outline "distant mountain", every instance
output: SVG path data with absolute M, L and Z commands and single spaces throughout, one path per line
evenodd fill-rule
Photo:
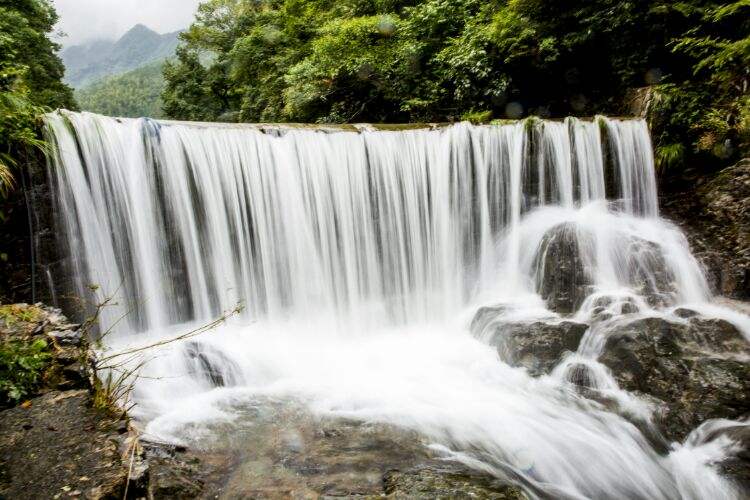
M 161 105 L 161 93 L 164 86 L 164 78 L 162 73 L 163 61 L 156 61 L 122 74 L 105 77 L 75 91 L 75 98 L 81 110 L 112 116 L 137 118 L 142 117 L 160 118 L 162 114 Z
M 67 47 L 61 53 L 61 57 L 66 67 L 65 81 L 75 88 L 80 88 L 103 77 L 120 74 L 154 62 L 161 61 L 173 55 L 178 43 L 179 32 L 159 34 L 140 23 L 132 28 L 117 41 L 98 40 L 82 45 Z

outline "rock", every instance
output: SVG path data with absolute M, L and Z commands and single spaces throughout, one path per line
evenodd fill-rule
M 485 473 L 472 471 L 459 464 L 447 462 L 430 450 L 418 433 L 389 425 L 368 423 L 340 418 L 322 418 L 311 414 L 304 408 L 288 401 L 259 400 L 255 403 L 257 411 L 245 413 L 244 419 L 232 423 L 232 434 L 218 434 L 207 440 L 188 443 L 188 451 L 180 451 L 173 447 L 143 443 L 154 485 L 149 488 L 155 498 L 193 498 L 190 494 L 205 498 L 349 498 L 369 499 L 388 498 L 407 499 L 458 498 L 519 499 L 526 498 L 520 489 Z
M 152 499 L 191 499 L 200 497 L 204 486 L 203 481 L 198 477 L 199 471 L 197 465 L 174 457 L 154 457 L 148 459 L 148 496 Z
M 32 305 L 19 304 L 0 305 L 0 336 L 5 340 L 30 345 L 41 340 L 48 346 L 44 349 L 48 361 L 41 368 L 35 386 L 29 388 L 32 392 L 26 396 L 31 397 L 50 391 L 88 388 L 89 386 L 85 363 L 81 362 L 86 358 L 88 345 L 78 325 L 71 323 L 58 309 L 47 307 L 39 303 Z M 17 403 L 4 397 L 0 390 L 0 403 L 4 405 Z
M 622 304 L 621 309 L 622 314 L 634 314 L 638 312 L 639 312 L 637 305 L 632 302 L 624 302 L 626 303 Z
M 536 291 L 545 301 L 550 310 L 563 314 L 573 313 L 578 309 L 587 295 L 589 288 L 592 283 L 586 271 L 579 244 L 582 235 L 573 223 L 563 223 L 554 227 L 545 234 L 536 255 L 534 265 L 536 285 Z
M 705 269 L 708 280 L 715 293 L 742 300 L 750 299 L 750 160 L 746 159 L 717 173 L 710 173 L 683 171 L 680 178 L 665 181 L 662 196 L 662 213 L 676 222 L 686 234 L 693 253 Z
M 750 492 L 750 422 L 737 422 L 721 419 L 708 420 L 689 434 L 683 446 L 694 448 L 712 444 L 724 451 L 725 456 L 719 461 L 712 465 L 724 475 L 732 479 L 739 492 Z
M 397 470 L 388 471 L 383 478 L 385 494 L 389 498 L 414 499 L 422 500 L 435 499 L 463 499 L 524 500 L 528 498 L 518 487 L 507 485 L 493 478 L 475 473 L 453 469 L 446 467 L 438 468 L 420 467 L 402 472 Z
M 675 316 L 686 319 L 698 316 L 699 314 L 698 312 L 691 309 L 681 307 L 674 310 L 673 313 Z
M 722 472 L 735 480 L 742 491 L 750 491 L 750 425 L 736 425 L 723 430 L 717 435 L 725 435 L 740 446 L 741 450 L 735 455 L 725 459 L 718 464 L 719 468 Z
M 76 346 L 80 344 L 82 340 L 82 333 L 78 330 L 66 329 L 68 330 L 54 330 L 47 333 L 47 336 L 59 343 L 63 344 L 76 345 Z M 66 326 L 74 326 L 72 325 L 63 325 Z
M 470 328 L 473 335 L 477 337 L 484 337 L 486 331 L 490 330 L 490 335 L 493 334 L 492 328 L 495 323 L 502 322 L 503 315 L 508 311 L 505 305 L 498 305 L 496 306 L 487 306 L 479 308 L 473 317 Z
M 571 321 L 561 321 L 563 322 L 499 323 L 494 327 L 494 336 L 488 341 L 492 345 L 497 346 L 501 359 L 513 366 L 524 366 L 533 376 L 549 373 L 562 357 L 565 352 L 576 352 L 583 336 L 588 329 L 588 325 Z
M 675 279 L 667 265 L 660 246 L 653 242 L 634 237 L 629 237 L 623 240 L 622 244 L 626 249 L 626 261 L 628 272 L 628 282 L 635 292 L 645 298 L 653 306 L 664 306 L 670 304 L 675 290 Z
M 590 292 L 593 283 L 587 270 L 594 257 L 584 255 L 584 249 L 592 248 L 591 236 L 572 223 L 563 223 L 552 228 L 545 234 L 535 257 L 534 268 L 536 291 L 545 301 L 549 309 L 560 314 L 569 314 L 577 311 Z M 653 306 L 662 306 L 670 304 L 675 292 L 674 278 L 665 260 L 661 247 L 656 243 L 629 235 L 621 234 L 617 245 L 621 250 L 620 258 L 627 274 L 623 277 L 635 293 L 644 297 Z M 633 303 L 623 314 L 637 312 Z
M 193 374 L 207 381 L 214 387 L 220 387 L 237 385 L 240 377 L 241 371 L 237 363 L 230 359 L 222 352 L 204 343 L 192 341 L 186 344 L 185 348 L 189 366 L 189 373 Z
M 700 423 L 711 418 L 740 418 L 750 413 L 750 365 L 746 362 L 750 354 L 750 347 L 738 330 L 726 321 L 695 317 L 684 323 L 673 323 L 660 318 L 644 318 L 633 321 L 616 323 L 608 333 L 604 349 L 599 361 L 611 370 L 620 387 L 630 391 L 639 391 L 666 403 L 668 409 L 660 422 L 667 437 L 673 440 L 681 440 Z

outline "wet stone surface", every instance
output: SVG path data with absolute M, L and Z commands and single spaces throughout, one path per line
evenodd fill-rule
M 382 498 L 451 499 L 455 498 L 518 499 L 526 498 L 519 488 L 502 483 L 492 476 L 467 470 L 462 466 L 441 460 L 430 452 L 418 435 L 391 426 L 370 424 L 350 420 L 317 418 L 296 406 L 264 403 L 243 412 L 248 416 L 241 422 L 234 422 L 232 434 L 222 432 L 221 426 L 211 427 L 210 433 L 221 438 L 200 440 L 190 444 L 189 449 L 147 444 L 143 447 L 149 464 L 150 485 L 148 490 L 153 498 Z
M 535 273 L 537 277 L 536 288 L 538 293 L 545 301 L 549 309 L 556 312 L 565 314 L 575 312 L 588 294 L 591 281 L 586 272 L 586 267 L 583 257 L 580 242 L 586 235 L 579 232 L 578 228 L 573 223 L 565 223 L 554 227 L 545 234 L 534 262 Z
M 556 225 L 548 231 L 543 238 L 534 260 L 535 289 L 545 302 L 548 309 L 562 315 L 572 314 L 580 308 L 587 296 L 592 293 L 594 281 L 587 271 L 595 260 L 593 240 L 595 236 L 575 224 L 570 222 Z M 675 278 L 666 263 L 662 248 L 656 243 L 630 235 L 623 234 L 618 235 L 617 246 L 626 250 L 623 254 L 625 258 L 622 278 L 627 282 L 634 292 L 643 297 L 651 306 L 665 306 L 672 302 L 675 291 Z
M 524 366 L 533 376 L 549 373 L 566 353 L 576 351 L 584 334 L 588 328 L 587 324 L 570 321 L 562 321 L 555 323 L 536 322 L 532 323 L 507 323 L 497 325 L 489 343 L 497 347 L 501 359 L 512 366 Z
M 611 370 L 621 388 L 647 394 L 665 403 L 668 409 L 659 419 L 666 437 L 673 440 L 682 440 L 696 426 L 707 419 L 720 418 L 738 419 L 750 415 L 750 346 L 735 327 L 726 321 L 694 317 L 684 323 L 671 322 L 658 318 L 646 318 L 623 324 L 610 331 L 600 361 Z
M 655 426 L 638 421 L 633 422 L 662 453 L 669 453 L 670 443 L 694 439 L 691 433 L 702 424 L 709 424 L 715 419 L 729 419 L 741 422 L 750 418 L 750 345 L 737 328 L 725 320 L 707 318 L 688 308 L 677 308 L 672 319 L 645 317 L 632 307 L 613 318 L 601 306 L 602 312 L 593 311 L 592 322 L 604 337 L 604 345 L 598 361 L 608 369 L 619 386 L 652 407 Z M 503 322 L 504 306 L 480 308 L 472 324 L 473 333 L 492 345 L 498 345 L 500 357 L 516 366 L 524 366 L 533 377 L 550 373 L 567 354 L 576 351 L 589 325 L 557 320 L 520 323 Z M 737 425 L 704 440 L 718 439 L 719 434 L 727 436 L 745 450 L 719 464 L 721 470 L 750 489 L 750 426 Z M 609 396 L 593 388 L 588 367 L 573 362 L 568 368 L 567 380 L 579 386 L 580 394 L 599 402 L 615 413 L 622 410 Z

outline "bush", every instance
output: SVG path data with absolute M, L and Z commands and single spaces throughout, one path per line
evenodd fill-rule
M 30 343 L 18 340 L 0 342 L 0 404 L 17 404 L 36 390 L 51 356 L 47 342 L 40 338 Z

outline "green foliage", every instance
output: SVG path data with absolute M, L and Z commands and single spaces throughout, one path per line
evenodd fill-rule
M 656 84 L 657 98 L 651 107 L 656 140 L 670 169 L 696 155 L 712 155 L 723 160 L 747 153 L 750 112 L 748 105 L 749 40 L 748 1 L 718 2 L 707 0 L 666 1 L 560 0 L 209 0 L 201 5 L 195 22 L 182 36 L 176 60 L 165 67 L 166 88 L 163 96 L 165 113 L 173 118 L 211 120 L 330 122 L 394 122 L 451 121 L 463 118 L 484 122 L 488 117 L 509 118 L 623 113 L 624 96 L 629 89 Z
M 15 183 L 12 169 L 18 166 L 19 149 L 32 148 L 42 149 L 44 145 L 43 141 L 38 138 L 36 130 L 36 118 L 46 109 L 34 103 L 31 91 L 24 77 L 28 73 L 25 68 L 7 67 L 0 74 L 0 78 L 9 80 L 0 93 L 0 198 L 4 198 Z
M 657 100 L 652 112 L 654 127 L 659 133 L 656 139 L 658 144 L 688 143 L 693 149 L 692 153 L 707 160 L 722 164 L 750 154 L 750 96 L 748 92 L 750 79 L 750 0 L 740 0 L 691 11 L 698 16 L 694 25 L 672 41 L 670 46 L 674 54 L 685 57 L 689 71 L 682 80 L 657 86 Z
M 81 110 L 89 111 L 112 116 L 127 117 L 147 117 L 160 118 L 162 114 L 161 93 L 164 87 L 163 67 L 162 63 L 154 63 L 120 75 L 108 77 L 76 91 L 75 96 Z
M 39 384 L 44 370 L 51 356 L 49 352 L 48 344 L 41 338 L 30 343 L 16 340 L 0 342 L 0 403 L 4 404 L 9 403 L 16 404 L 34 392 Z
M 465 113 L 461 116 L 461 120 L 470 122 L 475 124 L 479 124 L 488 123 L 492 121 L 492 111 L 471 111 Z
M 656 167 L 658 171 L 663 172 L 673 169 L 683 161 L 685 154 L 685 145 L 676 142 L 675 144 L 661 145 L 656 148 L 655 153 L 655 157 Z
M 74 108 L 72 90 L 60 81 L 65 69 L 56 54 L 60 47 L 47 38 L 57 20 L 53 7 L 47 0 L 0 0 L 0 198 L 4 197 L 13 185 L 12 169 L 17 168 L 21 156 L 30 149 L 43 147 L 43 143 L 37 136 L 37 117 L 48 108 L 58 107 Z

